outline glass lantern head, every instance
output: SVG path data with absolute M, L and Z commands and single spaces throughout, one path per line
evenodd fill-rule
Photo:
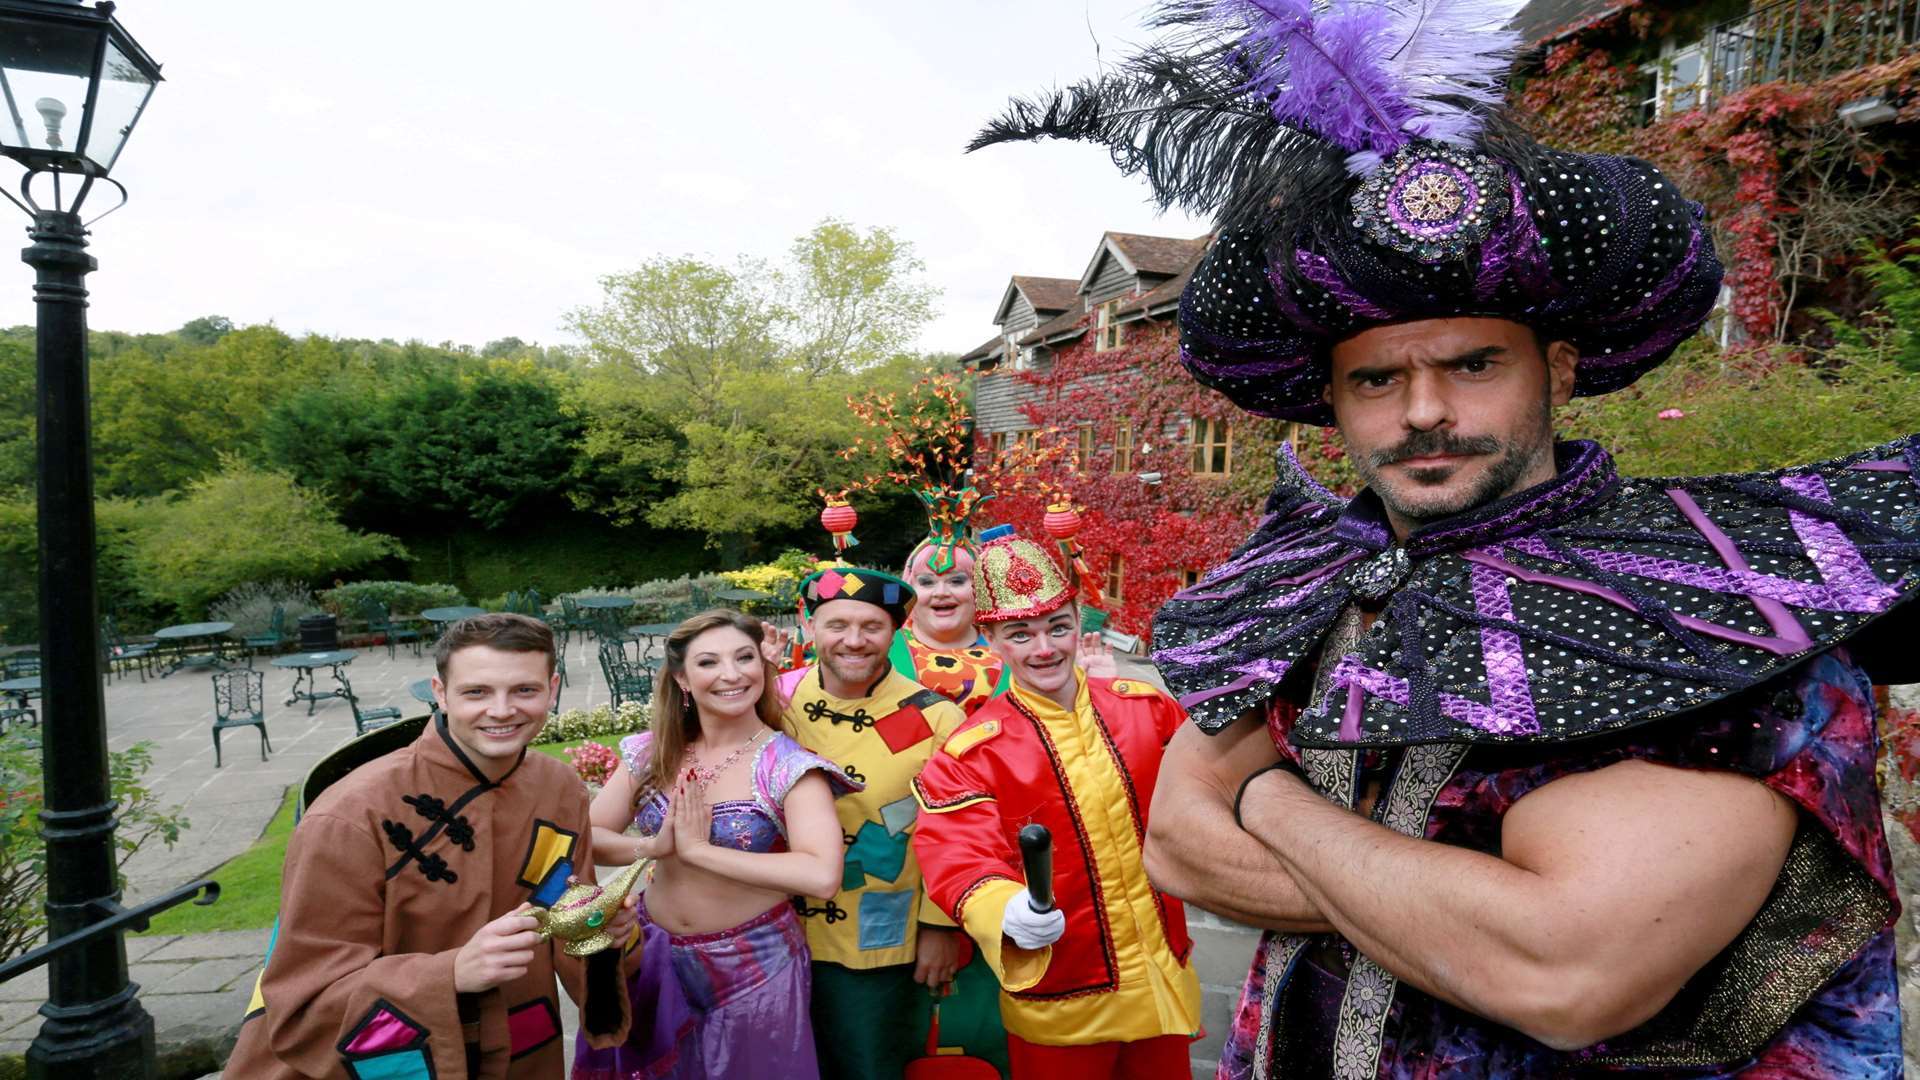
M 74 0 L 0 0 L 0 153 L 31 168 L 106 177 L 160 78 L 160 68 L 113 18 L 113 3 L 100 3 L 90 8 Z

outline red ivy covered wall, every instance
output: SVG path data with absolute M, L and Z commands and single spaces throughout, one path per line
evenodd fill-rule
M 1086 510 L 1078 539 L 1091 570 L 1104 581 L 1116 556 L 1122 560 L 1123 596 L 1109 605 L 1114 624 L 1131 633 L 1147 634 L 1153 612 L 1182 585 L 1183 573 L 1219 564 L 1250 533 L 1272 479 L 1270 454 L 1283 426 L 1242 413 L 1223 397 L 1196 384 L 1179 364 L 1175 329 L 1171 323 L 1127 323 L 1122 346 L 1097 353 L 1092 332 L 1054 356 L 1045 370 L 984 375 L 1021 380 L 1028 401 L 1021 409 L 1046 440 L 1076 448 L 1082 423 L 1092 425 L 1093 453 L 1082 463 L 1066 452 L 1036 470 L 1045 488 L 1070 494 Z M 1233 473 L 1227 477 L 1194 476 L 1188 424 L 1193 416 L 1230 424 L 1233 442 Z M 1048 497 L 1037 493 L 998 497 L 983 508 L 981 519 L 1012 524 L 1025 536 L 1045 539 L 1041 523 Z M 1121 423 L 1131 423 L 1134 453 L 1129 466 L 1115 472 L 1115 434 Z M 1141 472 L 1160 472 L 1161 482 L 1149 485 L 1138 479 Z

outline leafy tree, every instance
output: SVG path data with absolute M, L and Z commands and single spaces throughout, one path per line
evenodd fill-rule
M 223 316 L 214 315 L 197 318 L 188 322 L 176 332 L 176 336 L 189 344 L 205 346 L 214 344 L 228 334 L 234 331 L 235 327 L 231 320 Z
M 850 444 L 859 426 L 843 405 L 848 393 L 870 386 L 905 387 L 917 372 L 903 351 L 931 315 L 934 292 L 919 280 L 920 264 L 909 245 L 884 228 L 863 232 L 830 219 L 794 243 L 786 261 L 778 267 L 743 258 L 728 269 L 686 257 L 653 259 L 633 272 L 604 278 L 602 304 L 572 313 L 568 324 L 588 342 L 589 365 L 574 401 L 585 422 L 584 452 L 602 480 L 575 489 L 575 504 L 624 522 L 642 515 L 650 525 L 699 530 L 715 545 L 766 530 L 792 529 L 817 513 L 816 488 L 838 488 L 859 475 L 865 462 L 841 460 L 835 452 Z
M 0 491 L 31 491 L 35 489 L 37 412 L 36 382 L 37 378 L 35 348 L 32 342 L 0 338 Z
M 183 617 L 196 617 L 214 599 L 241 583 L 276 578 L 316 581 L 405 551 L 389 536 L 357 532 L 340 524 L 323 495 L 299 487 L 287 473 L 259 469 L 228 457 L 216 474 L 192 482 L 178 500 L 152 500 L 142 507 L 143 522 L 135 532 L 130 560 L 140 589 L 150 597 L 173 605 Z

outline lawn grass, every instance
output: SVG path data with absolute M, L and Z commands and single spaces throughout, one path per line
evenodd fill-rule
M 191 904 L 176 906 L 155 917 L 146 933 L 170 935 L 230 930 L 264 929 L 272 926 L 278 916 L 282 867 L 293 826 L 293 811 L 297 788 L 290 785 L 280 807 L 260 837 L 252 846 L 207 875 L 221 885 L 221 897 L 216 903 L 203 907 Z
M 566 751 L 588 742 L 596 742 L 618 751 L 618 741 L 627 736 L 620 734 L 614 734 L 556 743 L 534 744 L 531 748 L 557 758 L 566 763 Z

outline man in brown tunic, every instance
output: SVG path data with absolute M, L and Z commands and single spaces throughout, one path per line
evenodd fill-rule
M 594 867 L 584 788 L 563 762 L 525 749 L 544 724 L 556 685 L 552 634 L 542 623 L 520 616 L 495 614 L 465 619 L 449 628 L 436 648 L 438 715 L 412 744 L 362 765 L 323 792 L 306 812 L 289 843 L 276 936 L 225 1075 L 244 1078 L 345 1077 L 363 1080 L 558 1078 L 564 1068 L 556 974 L 583 1011 L 583 1028 L 595 1046 L 623 1041 L 629 1020 L 619 949 L 578 961 L 536 936 L 528 903 L 553 901 L 571 873 L 590 881 Z M 607 925 L 616 940 L 628 941 L 634 924 L 628 907 Z

